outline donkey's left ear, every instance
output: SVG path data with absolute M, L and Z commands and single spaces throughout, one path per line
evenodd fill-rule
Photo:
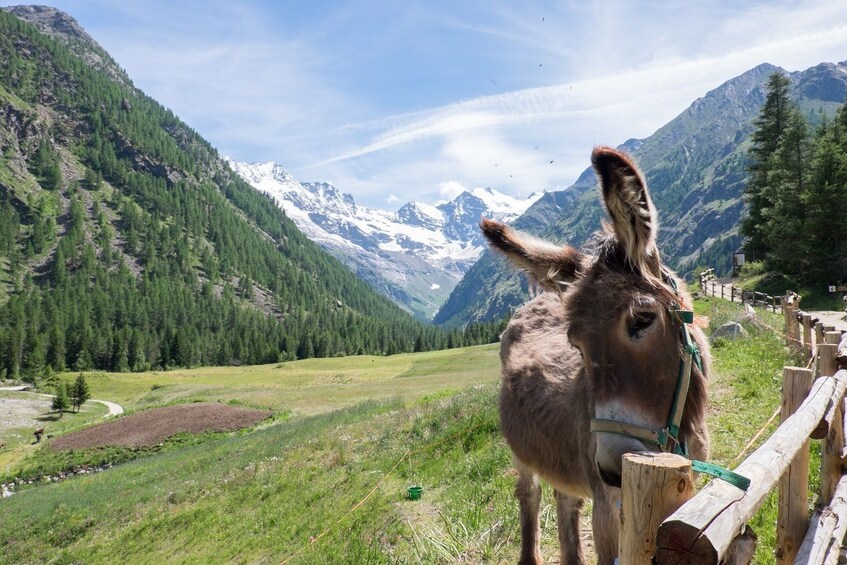
M 592 154 L 592 163 L 600 179 L 602 197 L 609 213 L 616 238 L 630 266 L 635 270 L 646 274 L 647 269 L 657 277 L 660 273 L 660 265 L 655 238 L 658 227 L 656 212 L 648 193 L 645 180 L 635 164 L 629 156 L 611 147 L 596 147 Z

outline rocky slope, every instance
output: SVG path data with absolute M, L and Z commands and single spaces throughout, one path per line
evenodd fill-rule
M 772 65 L 762 64 L 712 90 L 647 139 L 627 141 L 622 147 L 634 155 L 644 171 L 660 220 L 658 241 L 664 260 L 684 274 L 702 263 L 721 270 L 728 269 L 732 253 L 741 243 L 738 230 L 744 207 L 743 193 L 746 179 L 748 140 L 765 95 L 763 86 L 769 75 L 780 69 Z M 528 298 L 526 282 L 487 251 L 464 277 L 434 319 L 437 324 L 458 325 L 501 317 Z M 599 200 L 593 173 L 587 168 L 580 179 L 561 196 L 556 193 L 546 195 L 516 221 L 515 225 L 542 237 L 581 246 L 586 244 L 604 216 Z M 824 63 L 803 71 L 790 74 L 794 94 L 801 108 L 812 116 L 832 112 L 847 96 L 847 62 L 835 64 Z M 591 148 L 586 146 L 586 165 Z
M 355 273 L 421 319 L 430 320 L 464 274 L 483 252 L 484 244 L 477 225 L 482 214 L 510 222 L 522 214 L 543 195 L 537 192 L 524 199 L 516 199 L 487 187 L 466 191 L 450 201 L 434 204 L 412 201 L 393 211 L 378 210 L 357 205 L 352 196 L 327 183 L 300 183 L 277 163 L 247 164 L 230 161 L 230 165 L 252 186 L 273 198 L 303 232 L 326 249 Z

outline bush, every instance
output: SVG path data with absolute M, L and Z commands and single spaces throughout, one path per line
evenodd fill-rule
M 740 273 L 742 277 L 751 277 L 759 275 L 765 273 L 766 269 L 765 263 L 762 261 L 752 261 L 744 264 L 741 269 Z

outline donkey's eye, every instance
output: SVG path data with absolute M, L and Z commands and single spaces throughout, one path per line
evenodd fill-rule
M 652 325 L 656 318 L 656 313 L 647 311 L 649 312 L 640 312 L 635 314 L 629 328 L 629 336 L 632 338 L 636 338 L 640 337 L 642 333 Z

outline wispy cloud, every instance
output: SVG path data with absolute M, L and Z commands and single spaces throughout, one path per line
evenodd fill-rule
M 137 85 L 177 113 L 223 152 L 243 161 L 277 160 L 305 180 L 331 180 L 363 202 L 378 206 L 395 196 L 402 200 L 442 198 L 459 187 L 491 186 L 515 194 L 569 185 L 587 165 L 591 145 L 648 136 L 708 90 L 764 61 L 795 71 L 823 61 L 847 60 L 847 3 L 825 0 L 725 2 L 629 2 L 624 0 L 541 2 L 414 0 L 400 4 L 384 0 L 327 1 L 305 4 L 250 0 L 238 2 L 189 0 L 177 3 L 160 0 L 55 0 L 56 5 L 72 14 L 125 67 Z

